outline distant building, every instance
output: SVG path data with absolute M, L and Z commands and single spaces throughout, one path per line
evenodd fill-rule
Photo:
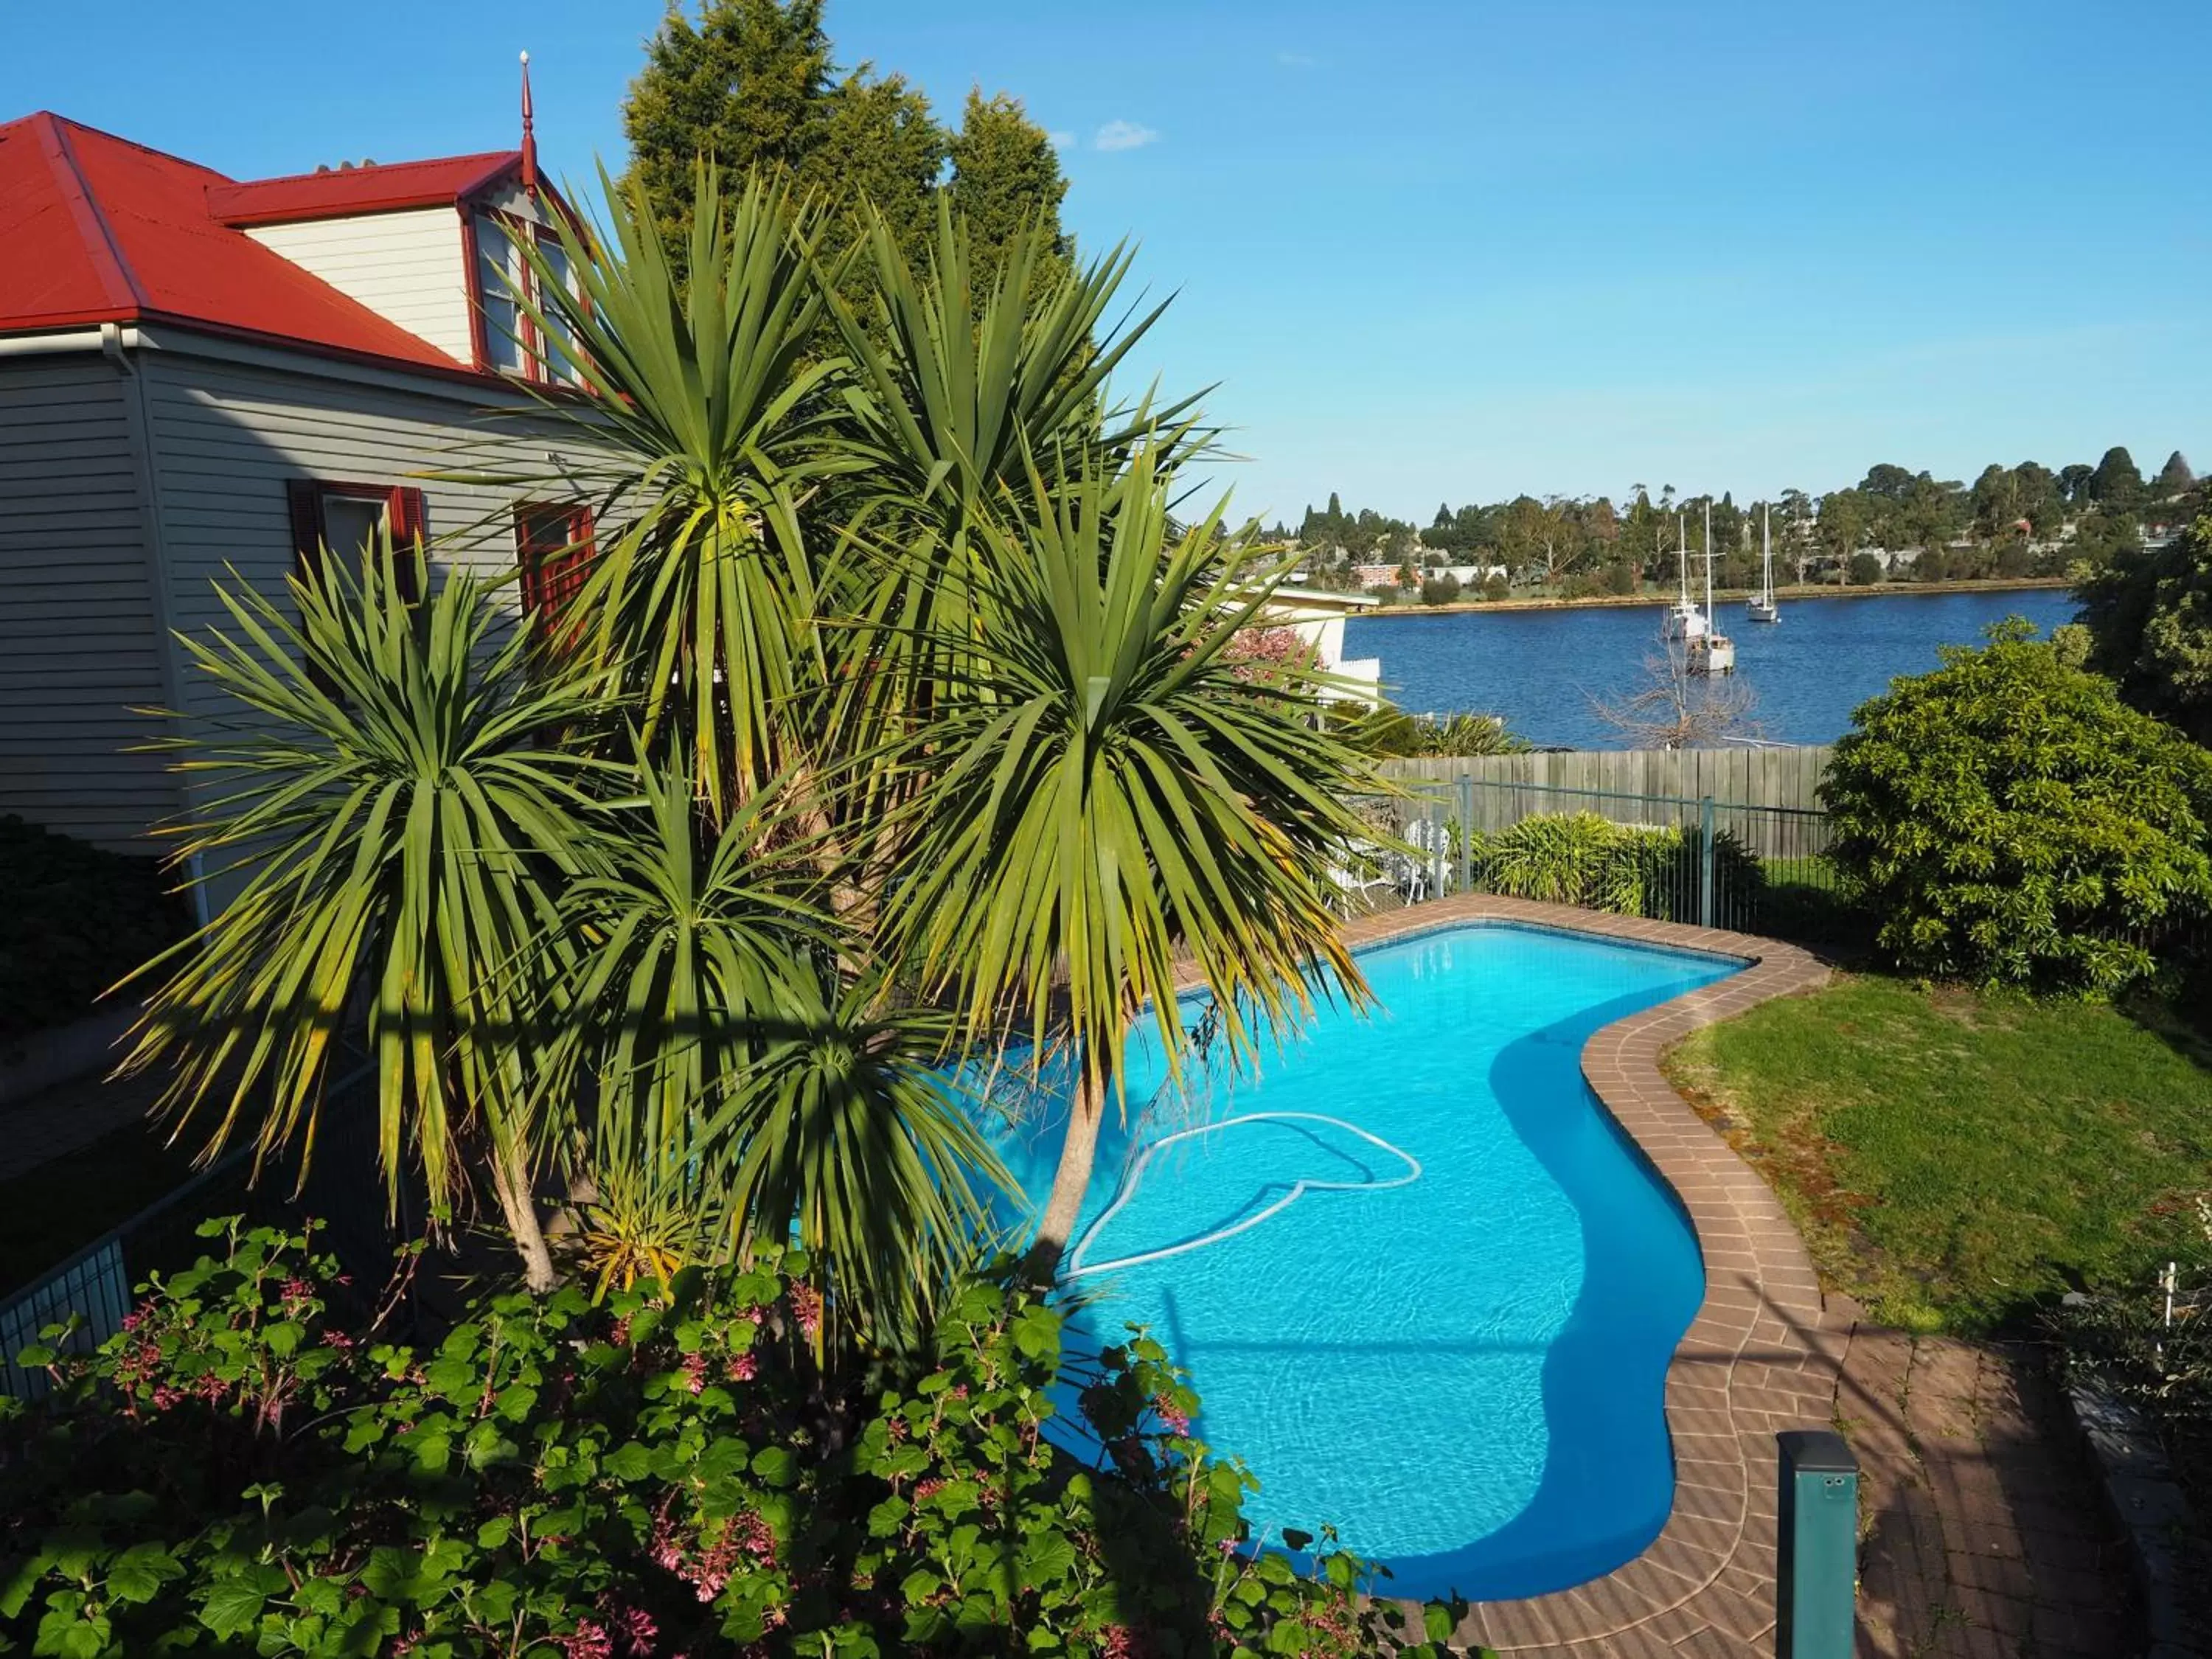
M 1380 659 L 1347 659 L 1344 653 L 1345 618 L 1357 611 L 1375 607 L 1378 602 L 1370 595 L 1302 587 L 1291 593 L 1279 590 L 1256 619 L 1255 626 L 1291 630 L 1314 649 L 1320 667 L 1328 673 L 1357 684 L 1343 693 L 1345 700 L 1374 703 L 1379 701 Z

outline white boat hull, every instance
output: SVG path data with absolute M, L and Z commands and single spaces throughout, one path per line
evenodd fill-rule
M 1723 635 L 1711 633 L 1691 642 L 1687 665 L 1691 672 L 1711 675 L 1732 673 L 1736 666 L 1734 642 Z

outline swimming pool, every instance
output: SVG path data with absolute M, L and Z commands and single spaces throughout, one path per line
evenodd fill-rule
M 1426 932 L 1359 953 L 1382 1008 L 1364 1019 L 1327 1007 L 1249 1078 L 1232 1085 L 1197 1072 L 1173 1095 L 1152 1040 L 1138 1037 L 1128 1060 L 1132 1123 L 1104 1131 L 1096 1182 L 1065 1268 L 1098 1301 L 1077 1315 L 1079 1329 L 1110 1342 L 1132 1322 L 1148 1326 L 1189 1373 L 1204 1404 L 1197 1434 L 1248 1463 L 1262 1485 L 1247 1507 L 1256 1532 L 1334 1524 L 1348 1547 L 1390 1567 L 1396 1595 L 1516 1598 L 1580 1583 L 1633 1559 L 1659 1534 L 1672 1504 L 1674 1472 L 1662 1406 L 1666 1367 L 1704 1295 L 1698 1243 L 1679 1205 L 1588 1091 L 1578 1066 L 1583 1041 L 1605 1024 L 1737 970 L 1736 961 L 1513 925 L 1480 922 Z M 1001 1152 L 1033 1198 L 1048 1190 L 1064 1122 L 1047 1115 L 1002 1136 Z

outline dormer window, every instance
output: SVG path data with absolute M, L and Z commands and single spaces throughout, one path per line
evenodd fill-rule
M 477 258 L 477 297 L 483 325 L 482 353 L 486 368 L 533 380 L 578 384 L 571 337 L 556 319 L 550 319 L 548 330 L 541 331 L 518 301 L 518 293 L 538 295 L 538 275 L 521 256 L 520 239 L 532 236 L 548 268 L 573 295 L 576 290 L 565 248 L 544 228 L 502 214 L 478 213 L 472 222 Z
M 479 215 L 475 222 L 477 299 L 483 325 L 482 347 L 487 366 L 503 373 L 523 374 L 529 359 L 524 338 L 524 318 L 515 294 L 527 280 L 527 272 L 504 221 L 491 215 Z

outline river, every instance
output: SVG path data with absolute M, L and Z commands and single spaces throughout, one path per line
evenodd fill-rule
M 1591 697 L 1617 697 L 1649 683 L 1646 660 L 1657 655 L 1662 605 L 1399 615 L 1350 619 L 1344 644 L 1346 658 L 1380 657 L 1386 695 L 1408 710 L 1437 713 L 1469 711 L 1501 715 L 1510 729 L 1542 746 L 1624 747 L 1625 740 L 1592 708 Z M 1856 706 L 1886 690 L 1892 677 L 1933 670 L 1944 643 L 1979 644 L 1986 625 L 2017 613 L 2045 630 L 2073 619 L 2075 605 L 2063 589 L 1945 592 L 1938 589 L 1867 597 L 1784 600 L 1778 624 L 1753 625 L 1739 601 L 1718 605 L 1722 627 L 1737 643 L 1738 678 L 1752 691 L 1756 735 L 1774 742 L 1823 744 L 1845 732 Z

